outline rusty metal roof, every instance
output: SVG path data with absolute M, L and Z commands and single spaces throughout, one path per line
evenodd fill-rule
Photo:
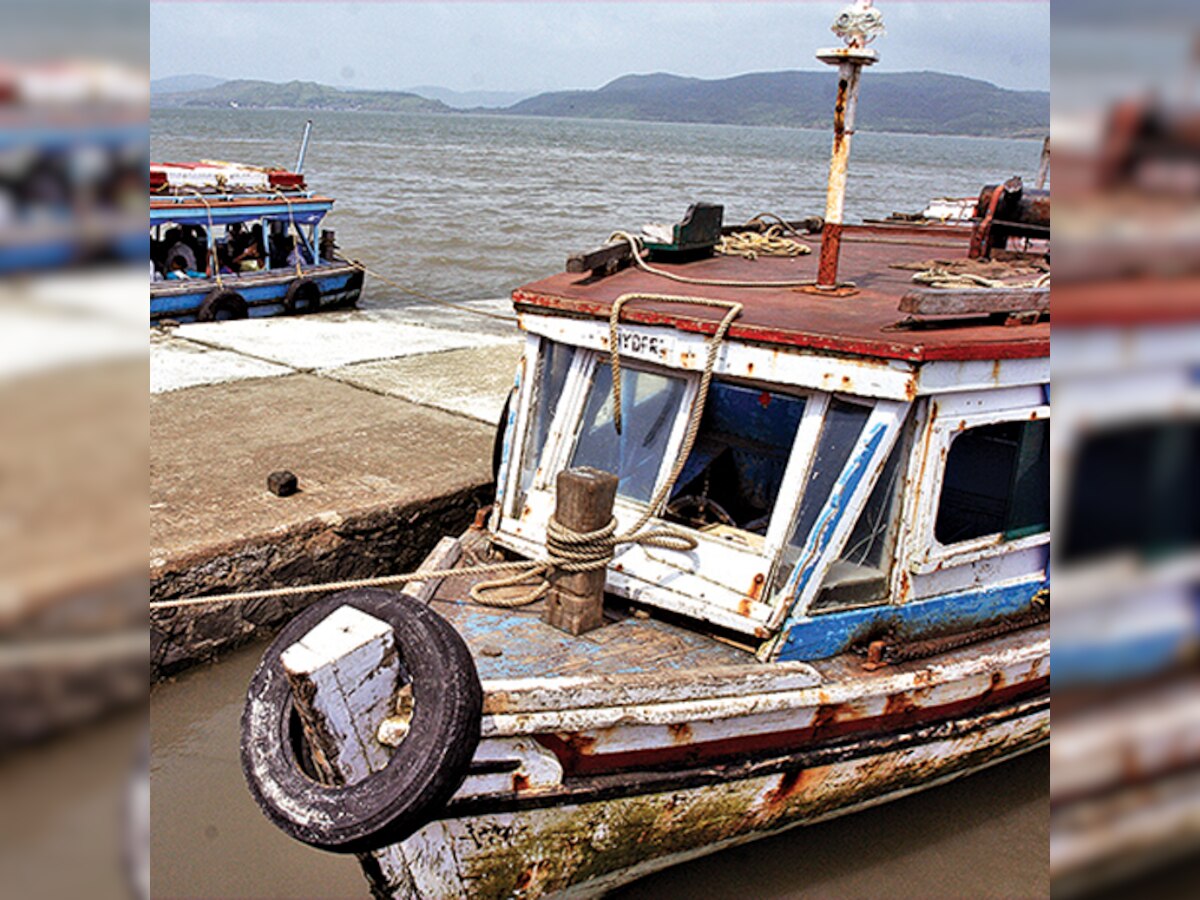
M 842 237 L 840 277 L 856 284 L 860 292 L 848 297 L 821 296 L 793 288 L 731 288 L 683 284 L 631 267 L 598 279 L 587 274 L 560 273 L 514 290 L 513 302 L 520 311 L 607 318 L 612 302 L 625 293 L 652 293 L 726 299 L 744 303 L 744 312 L 730 330 L 731 339 L 918 363 L 927 361 L 1048 357 L 1050 330 L 1049 323 L 1009 326 L 982 319 L 942 322 L 936 327 L 896 328 L 907 317 L 897 309 L 901 296 L 913 288 L 912 270 L 892 267 L 927 260 L 965 258 L 971 229 L 951 226 L 875 225 L 847 226 Z M 813 254 L 799 258 L 762 258 L 755 260 L 722 256 L 676 265 L 654 262 L 654 267 L 695 278 L 750 281 L 800 280 L 816 277 L 816 240 Z M 681 312 L 680 305 L 638 301 L 625 306 L 621 320 L 651 325 L 665 325 L 687 331 L 712 333 L 720 319 L 721 311 L 703 307 Z

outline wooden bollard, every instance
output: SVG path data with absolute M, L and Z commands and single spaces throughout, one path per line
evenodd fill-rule
M 561 525 L 578 532 L 591 532 L 602 528 L 610 521 L 619 479 L 611 473 L 587 467 L 564 470 L 557 477 L 557 491 L 555 517 Z M 549 578 L 551 586 L 544 614 L 544 621 L 553 626 L 574 635 L 579 635 L 603 625 L 603 602 L 606 573 L 604 569 L 585 572 L 553 572 Z

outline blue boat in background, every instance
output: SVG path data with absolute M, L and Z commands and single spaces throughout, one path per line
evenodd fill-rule
M 302 173 L 303 149 L 295 171 L 214 161 L 150 164 L 150 321 L 219 321 L 284 314 L 295 315 L 354 306 L 360 297 L 364 278 L 362 267 L 337 255 L 333 231 L 319 229 L 335 200 L 308 191 Z

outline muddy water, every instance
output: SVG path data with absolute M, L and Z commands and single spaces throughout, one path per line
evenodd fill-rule
M 698 898 L 833 898 L 1036 897 L 1048 895 L 1048 753 L 1041 751 L 971 777 L 864 813 L 767 839 L 661 872 L 617 892 L 621 900 L 694 900 Z M 287 838 L 261 816 L 244 786 L 238 762 L 238 722 L 246 685 L 263 648 L 255 646 L 157 687 L 152 694 L 152 883 L 155 897 L 331 898 L 368 896 L 355 859 L 314 851 Z

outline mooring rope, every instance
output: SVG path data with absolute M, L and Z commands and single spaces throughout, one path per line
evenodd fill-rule
M 515 316 L 479 309 L 462 304 L 434 297 L 403 285 L 386 277 L 357 260 L 346 260 L 349 265 L 376 279 L 385 283 L 405 293 L 434 304 L 508 323 L 514 324 L 519 321 Z
M 300 235 L 295 223 L 292 201 L 277 188 L 273 191 L 279 197 L 284 200 L 288 210 L 290 229 L 290 234 L 292 238 L 294 251 L 296 256 L 295 269 L 297 279 L 303 278 L 303 273 L 301 265 L 300 240 Z
M 616 534 L 616 518 L 597 531 L 581 532 L 570 529 L 551 517 L 547 524 L 547 554 L 539 560 L 503 562 L 448 569 L 402 573 L 371 578 L 282 587 L 150 602 L 150 609 L 170 609 L 370 587 L 382 587 L 449 577 L 511 573 L 505 577 L 477 583 L 468 591 L 472 600 L 483 605 L 507 608 L 529 605 L 544 597 L 550 588 L 548 577 L 552 570 L 578 573 L 606 568 L 619 545 L 638 545 L 685 552 L 696 548 L 696 538 L 674 526 L 645 527 L 660 511 L 683 470 L 697 438 L 719 352 L 732 322 L 743 312 L 742 303 L 697 297 L 636 293 L 617 297 L 610 313 L 610 359 L 614 389 L 614 419 L 620 422 L 620 359 L 617 329 L 621 312 L 626 303 L 639 300 L 723 308 L 727 311 L 708 342 L 705 366 L 681 447 L 670 473 L 635 523 L 623 533 Z M 510 597 L 488 595 L 500 589 L 522 585 L 536 578 L 540 581 L 524 593 Z
M 747 281 L 692 278 L 650 266 L 641 256 L 641 239 L 625 231 L 616 231 L 609 238 L 609 242 L 624 240 L 629 244 L 633 260 L 638 267 L 651 274 L 684 284 L 703 286 L 746 288 L 784 288 L 810 286 L 817 284 L 813 279 L 779 281 Z
M 1007 282 L 968 272 L 955 272 L 943 267 L 936 266 L 914 274 L 911 278 L 914 282 L 935 288 L 950 289 L 969 289 L 973 288 L 992 289 L 1004 288 L 1021 290 L 1045 287 L 1050 284 L 1050 273 L 1045 273 L 1033 280 L 1020 282 Z
M 810 254 L 813 250 L 810 246 L 794 239 L 783 236 L 783 228 L 777 224 L 770 226 L 761 232 L 749 231 L 739 232 L 723 235 L 715 247 L 715 252 L 725 255 L 740 256 L 747 259 L 754 260 L 761 256 L 794 257 Z
M 211 206 L 203 194 L 193 188 L 188 188 L 187 192 L 193 194 L 200 199 L 206 210 L 208 225 L 206 244 L 206 253 L 212 266 L 216 284 L 219 289 L 223 287 L 219 261 L 213 237 L 214 224 Z

